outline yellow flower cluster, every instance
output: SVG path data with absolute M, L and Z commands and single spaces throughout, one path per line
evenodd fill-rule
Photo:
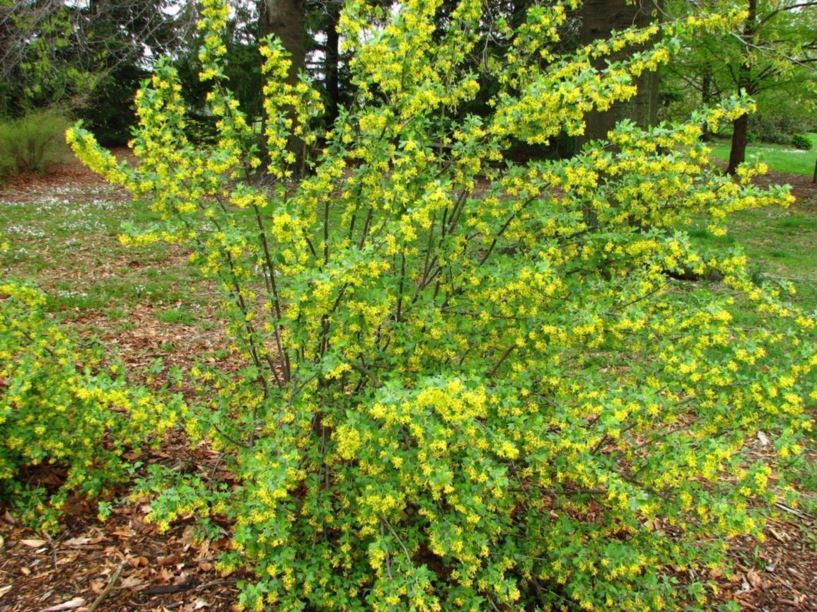
M 118 166 L 79 128 L 68 136 L 83 161 L 151 202 L 164 221 L 130 240 L 164 240 L 186 245 L 197 268 L 221 283 L 233 343 L 246 365 L 236 381 L 197 375 L 197 385 L 213 396 L 186 428 L 228 454 L 235 477 L 217 506 L 234 521 L 233 550 L 220 566 L 253 568 L 258 582 L 245 586 L 239 604 L 247 608 L 392 609 L 580 608 L 660 609 L 678 597 L 665 571 L 722 564 L 729 537 L 762 532 L 758 501 L 772 497 L 779 476 L 745 449 L 762 430 L 784 458 L 798 453 L 811 426 L 805 406 L 815 387 L 815 319 L 790 305 L 781 289 L 752 282 L 743 254 L 702 251 L 683 228 L 701 221 L 722 232 L 729 214 L 748 208 L 791 203 L 787 189 L 752 185 L 760 164 L 729 178 L 710 165 L 701 131 L 753 110 L 745 97 L 700 112 L 684 124 L 643 130 L 626 121 L 571 159 L 511 162 L 502 154 L 513 138 L 540 144 L 560 133 L 582 134 L 585 114 L 631 98 L 638 76 L 667 62 L 679 30 L 728 28 L 737 15 L 726 13 L 622 32 L 568 56 L 557 55 L 557 41 L 575 1 L 533 7 L 517 32 L 502 24 L 495 33 L 509 44 L 504 61 L 485 61 L 500 88 L 489 113 L 480 118 L 465 111 L 480 87 L 471 62 L 485 17 L 480 2 L 463 0 L 439 23 L 440 0 L 410 0 L 389 11 L 364 2 L 347 2 L 340 22 L 357 100 L 325 133 L 314 132 L 321 104 L 306 79 L 294 79 L 281 44 L 271 39 L 264 45 L 266 151 L 258 152 L 261 134 L 243 114 L 222 76 L 220 32 L 226 14 L 221 1 L 205 0 L 201 79 L 213 85 L 207 102 L 218 119 L 216 145 L 188 142 L 175 71 L 165 63 L 137 99 L 140 124 L 134 141 L 139 167 Z M 157 522 L 206 511 L 195 501 L 178 502 L 180 485 L 156 502 Z M 759 312 L 763 325 L 747 327 L 734 315 L 738 306 Z M 642 49 L 598 69 L 598 60 L 626 49 Z M 260 159 L 270 160 L 271 188 L 261 188 Z M 310 171 L 295 179 L 295 163 Z
M 48 530 L 57 528 L 59 510 L 67 495 L 73 491 L 94 496 L 122 476 L 126 467 L 120 456 L 126 449 L 143 447 L 151 437 L 155 440 L 176 423 L 181 408 L 176 404 L 168 405 L 151 396 L 143 389 L 128 386 L 118 366 L 104 367 L 97 356 L 77 348 L 75 342 L 44 314 L 45 295 L 33 287 L 13 282 L 2 282 L 0 286 L 0 381 L 0 425 L 4 433 L 0 445 L 0 487 L 21 495 L 25 493 L 25 486 L 14 479 L 24 467 L 45 464 L 62 464 L 68 468 L 66 480 L 56 493 L 34 505 L 23 518 Z

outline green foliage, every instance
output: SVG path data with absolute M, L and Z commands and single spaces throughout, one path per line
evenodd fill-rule
M 3 433 L 0 443 L 0 494 L 11 497 L 26 522 L 48 529 L 56 529 L 60 509 L 69 494 L 98 495 L 126 474 L 129 465 L 121 458 L 125 449 L 139 449 L 175 423 L 178 407 L 175 401 L 168 406 L 157 400 L 144 389 L 129 386 L 119 365 L 105 366 L 94 353 L 83 349 L 44 314 L 45 296 L 33 287 L 11 281 L 0 284 L 0 423 Z M 29 487 L 20 477 L 31 474 L 41 465 L 52 465 L 65 470 L 63 483 L 57 488 Z
M 35 110 L 58 106 L 69 110 L 71 114 L 85 119 L 88 126 L 107 145 L 126 144 L 134 118 L 132 104 L 133 95 L 153 58 L 185 47 L 185 25 L 193 3 L 177 3 L 166 0 L 113 0 L 102 2 L 75 2 L 68 0 L 54 0 L 45 3 L 24 1 L 0 5 L 0 53 L 2 57 L 0 68 L 0 117 L 20 117 Z
M 72 99 L 86 94 L 94 88 L 99 76 L 98 71 L 92 68 L 93 60 L 99 60 L 91 50 L 83 45 L 80 33 L 84 31 L 75 18 L 77 12 L 63 2 L 55 2 L 41 7 L 20 1 L 15 6 L 2 9 L 2 16 L 4 25 L 0 37 L 5 52 L 1 83 L 4 95 L 2 115 L 20 116 L 33 109 L 58 104 L 69 104 Z
M 808 125 L 806 117 L 799 116 L 775 105 L 775 111 L 764 116 L 754 116 L 750 117 L 749 134 L 750 141 L 762 143 L 769 143 L 789 145 L 795 135 L 804 130 Z
M 667 114 L 674 119 L 684 116 L 693 108 L 717 102 L 742 90 L 755 98 L 758 105 L 758 116 L 750 118 L 750 134 L 758 141 L 787 144 L 793 134 L 811 128 L 817 99 L 817 72 L 814 67 L 817 38 L 817 11 L 794 0 L 756 0 L 756 18 L 750 22 L 747 0 L 722 0 L 708 4 L 720 10 L 742 9 L 744 13 L 740 30 L 733 32 L 713 32 L 699 36 L 693 33 L 684 38 L 683 51 L 676 56 L 662 75 L 661 86 L 667 99 L 671 101 Z M 695 4 L 686 0 L 667 0 L 665 7 L 668 15 L 685 15 L 695 11 Z
M 5 176 L 27 171 L 45 173 L 55 164 L 66 159 L 69 152 L 65 145 L 63 135 L 69 123 L 64 114 L 55 110 L 35 111 L 18 119 L 0 119 L 0 180 Z
M 242 15 L 238 14 L 228 22 L 225 40 L 224 73 L 233 88 L 243 110 L 251 121 L 260 120 L 263 114 L 262 101 L 262 80 L 258 52 L 259 42 L 255 33 L 258 25 L 240 19 Z M 191 111 L 188 115 L 187 137 L 196 142 L 215 142 L 217 135 L 216 123 L 218 118 L 211 113 L 206 100 L 209 88 L 197 78 L 203 67 L 197 53 L 197 45 L 193 45 L 188 53 L 173 62 L 178 72 L 185 101 Z
M 146 77 L 145 70 L 134 64 L 121 63 L 103 78 L 78 113 L 90 129 L 105 146 L 125 146 L 130 138 L 130 131 L 136 120 L 132 101 L 140 83 Z
M 794 457 L 812 426 L 804 407 L 816 398 L 815 317 L 789 304 L 786 284 L 756 285 L 742 253 L 700 249 L 678 226 L 703 219 L 711 233 L 724 234 L 725 219 L 735 211 L 792 202 L 786 188 L 756 188 L 752 180 L 763 168 L 749 165 L 730 178 L 711 165 L 701 126 L 714 130 L 752 108 L 745 98 L 730 99 L 679 124 L 642 131 L 627 121 L 572 159 L 513 163 L 502 158 L 513 140 L 542 145 L 562 133 L 581 134 L 586 113 L 633 97 L 638 76 L 667 62 L 681 34 L 728 30 L 740 15 L 713 15 L 621 32 L 565 56 L 555 50 L 572 2 L 533 7 L 514 33 L 503 62 L 488 67 L 498 87 L 491 114 L 481 117 L 456 112 L 479 94 L 477 77 L 469 67 L 484 9 L 478 0 L 460 1 L 440 31 L 435 20 L 439 2 L 410 0 L 385 17 L 366 3 L 348 2 L 341 20 L 357 102 L 342 111 L 331 132 L 315 132 L 320 96 L 306 79 L 288 85 L 289 62 L 276 40 L 263 46 L 265 133 L 243 113 L 224 76 L 222 33 L 230 11 L 218 0 L 206 0 L 202 8 L 201 74 L 219 137 L 212 143 L 191 143 L 178 72 L 165 61 L 137 96 L 136 167 L 118 162 L 79 125 L 66 137 L 83 162 L 150 205 L 163 220 L 150 228 L 126 228 L 125 243 L 169 242 L 189 248 L 193 264 L 222 287 L 230 332 L 246 363 L 236 376 L 195 369 L 189 373 L 206 401 L 186 422 L 188 434 L 223 451 L 231 476 L 223 481 L 153 472 L 142 488 L 156 496 L 151 517 L 163 528 L 180 517 L 231 522 L 233 549 L 220 561 L 221 570 L 249 567 L 257 578 L 243 587 L 239 604 L 245 608 L 415 610 L 567 607 L 629 609 L 704 606 L 712 586 L 698 581 L 680 590 L 677 573 L 722 571 L 730 537 L 762 534 L 762 504 L 782 490 L 775 459 L 749 452 L 761 429 L 782 458 Z M 299 157 L 285 147 L 293 135 L 305 143 L 303 180 L 293 180 Z M 759 323 L 745 326 L 736 320 L 737 304 L 758 314 Z M 718 288 L 675 280 L 687 276 L 722 279 Z M 650 47 L 604 65 L 603 57 L 649 43 Z
M 791 144 L 796 148 L 804 151 L 808 151 L 812 149 L 812 143 L 810 139 L 806 136 L 802 134 L 796 134 L 791 140 Z

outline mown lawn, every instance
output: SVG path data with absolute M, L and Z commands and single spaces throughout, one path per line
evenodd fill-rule
M 184 265 L 179 254 L 160 246 L 133 248 L 120 245 L 117 236 L 123 222 L 148 223 L 153 220 L 151 214 L 135 204 L 120 191 L 102 184 L 78 182 L 65 184 L 48 194 L 40 191 L 13 191 L 0 196 L 0 229 L 12 248 L 0 260 L 0 264 L 16 277 L 36 279 L 51 296 L 50 310 L 64 314 L 89 309 L 102 309 L 115 318 L 121 318 L 134 303 L 147 302 L 160 306 L 181 301 L 197 303 L 200 299 L 190 291 L 192 270 Z
M 817 161 L 817 133 L 810 133 L 805 135 L 812 143 L 812 149 L 808 151 L 797 150 L 793 146 L 762 143 L 750 144 L 747 148 L 747 159 L 756 157 L 768 164 L 771 170 L 777 172 L 812 177 Z M 711 144 L 714 157 L 723 161 L 728 161 L 730 150 L 730 142 L 726 140 L 717 140 Z
M 739 212 L 732 217 L 727 235 L 722 237 L 714 236 L 702 228 L 694 228 L 690 230 L 691 235 L 708 249 L 731 249 L 739 246 L 748 256 L 751 270 L 758 281 L 787 281 L 792 283 L 798 292 L 791 299 L 808 310 L 817 310 L 817 210 L 796 205 L 789 209 L 765 209 Z

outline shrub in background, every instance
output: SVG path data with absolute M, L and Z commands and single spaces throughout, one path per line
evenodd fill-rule
M 781 144 L 790 144 L 793 138 L 806 127 L 808 123 L 808 117 L 800 116 L 791 109 L 784 108 L 774 113 L 767 113 L 762 116 L 754 116 L 750 119 L 749 134 L 750 140 L 754 142 Z M 766 104 L 772 105 L 772 101 Z
M 811 150 L 812 146 L 811 140 L 808 137 L 801 134 L 796 134 L 791 140 L 791 144 L 796 148 L 802 150 L 807 151 Z
M 125 474 L 127 465 L 121 454 L 127 449 L 138 449 L 157 438 L 176 421 L 178 407 L 175 400 L 167 405 L 157 400 L 144 389 L 128 386 L 120 366 L 105 367 L 93 353 L 82 349 L 44 313 L 45 296 L 37 289 L 21 283 L 8 281 L 0 283 L 0 430 L 0 494 L 11 499 L 22 512 L 24 521 L 48 529 L 56 528 L 60 509 L 69 494 L 97 495 Z M 23 474 L 45 464 L 65 468 L 65 480 L 56 490 L 32 489 L 17 479 Z
M 130 137 L 130 129 L 136 121 L 132 101 L 141 81 L 148 76 L 142 68 L 130 62 L 123 62 L 101 80 L 90 96 L 89 100 L 75 113 L 83 119 L 89 130 L 93 132 L 101 144 L 111 147 L 125 147 Z
M 667 61 L 680 29 L 733 27 L 745 14 L 710 15 L 617 34 L 564 57 L 554 50 L 571 2 L 532 7 L 519 30 L 497 27 L 508 48 L 505 62 L 486 64 L 499 86 L 491 115 L 482 118 L 455 112 L 478 94 L 478 77 L 467 69 L 483 15 L 480 1 L 462 0 L 440 30 L 434 25 L 438 1 L 408 0 L 380 26 L 381 13 L 360 2 L 347 2 L 341 24 L 357 95 L 328 133 L 316 134 L 311 119 L 320 113 L 319 97 L 306 80 L 287 85 L 289 61 L 274 39 L 263 45 L 266 151 L 223 77 L 221 36 L 230 9 L 218 0 L 203 2 L 202 80 L 212 86 L 206 100 L 219 123 L 214 144 L 190 143 L 178 74 L 164 61 L 137 97 L 136 167 L 118 162 L 79 126 L 67 138 L 83 162 L 147 202 L 164 218 L 154 227 L 129 230 L 124 241 L 185 244 L 202 273 L 221 282 L 230 330 L 248 363 L 237 379 L 220 379 L 210 401 L 186 422 L 189 434 L 222 449 L 236 480 L 223 484 L 192 477 L 168 490 L 154 484 L 153 518 L 163 527 L 180 516 L 223 516 L 233 521 L 233 550 L 220 561 L 222 570 L 249 566 L 258 578 L 242 588 L 241 606 L 258 609 L 480 609 L 568 607 L 638 609 L 704 604 L 708 572 L 722 571 L 730 537 L 763 532 L 759 502 L 772 496 L 774 458 L 746 452 L 762 429 L 782 457 L 793 456 L 812 425 L 803 410 L 814 394 L 815 320 L 787 304 L 781 287 L 754 285 L 740 253 L 699 253 L 680 226 L 703 217 L 718 234 L 732 211 L 792 201 L 785 188 L 756 188 L 750 180 L 762 167 L 742 167 L 735 181 L 710 165 L 701 125 L 715 129 L 752 108 L 740 98 L 692 117 L 689 123 L 643 131 L 626 122 L 570 160 L 513 163 L 502 158 L 513 139 L 538 145 L 561 133 L 581 134 L 584 113 L 632 97 L 637 76 Z M 651 47 L 597 69 L 606 54 L 656 41 Z M 734 315 L 737 302 L 762 314 L 759 324 L 743 325 Z M 674 278 L 722 276 L 718 292 Z M 303 144 L 306 176 L 294 181 L 297 143 Z M 679 591 L 676 576 L 691 570 L 704 578 Z M 309 157 L 316 140 L 327 145 Z
M 67 159 L 69 152 L 66 148 L 63 135 L 70 121 L 64 115 L 56 110 L 32 111 L 22 117 L 14 119 L 0 119 L 0 175 L 13 175 L 22 172 L 36 172 L 42 174 L 49 170 L 54 164 Z

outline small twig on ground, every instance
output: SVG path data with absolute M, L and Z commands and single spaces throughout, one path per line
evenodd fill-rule
M 795 515 L 799 517 L 811 520 L 815 520 L 815 517 L 812 515 L 793 508 L 791 508 L 779 502 L 778 501 L 775 505 L 780 509 Z
M 88 612 L 94 612 L 114 587 L 120 576 L 124 567 L 125 562 L 123 560 L 110 577 L 104 589 L 88 608 Z
M 57 551 L 55 543 L 51 537 L 46 531 L 45 536 L 48 541 L 50 549 L 52 562 L 53 566 L 55 572 L 58 571 L 57 556 Z
M 196 586 L 194 582 L 190 581 L 175 585 L 156 585 L 150 586 L 142 591 L 140 592 L 144 595 L 150 597 L 158 595 L 168 594 L 180 592 L 192 589 Z

